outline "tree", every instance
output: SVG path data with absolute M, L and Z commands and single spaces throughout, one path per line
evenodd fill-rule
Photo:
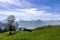
M 12 33 L 11 31 L 13 30 L 14 27 L 15 29 L 14 24 L 15 20 L 15 16 L 14 15 L 10 15 L 6 20 L 7 20 L 7 22 L 9 30 L 9 34 L 13 34 Z

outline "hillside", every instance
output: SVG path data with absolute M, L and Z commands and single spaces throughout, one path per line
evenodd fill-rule
M 17 31 L 16 34 L 14 34 L 10 36 L 9 37 L 8 32 L 2 33 L 0 33 L 0 40 L 60 40 L 60 26 L 50 26 L 52 27 L 41 28 L 37 28 L 32 30 L 32 32 L 22 31 Z

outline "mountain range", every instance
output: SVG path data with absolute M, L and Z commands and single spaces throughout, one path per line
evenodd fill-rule
M 31 28 L 39 27 L 44 25 L 46 23 L 40 20 L 33 20 L 31 21 L 19 21 L 19 27 Z
M 31 29 L 38 27 L 40 27 L 48 25 L 60 25 L 60 20 L 51 20 L 47 21 L 37 20 L 26 21 L 20 20 L 18 21 L 19 25 L 18 27 L 21 28 L 33 28 Z M 2 27 L 4 22 L 6 21 L 2 21 L 2 23 L 0 20 L 0 27 Z
M 42 27 L 42 26 L 51 25 L 60 25 L 60 20 L 51 20 L 47 21 L 37 20 L 32 20 L 30 21 L 18 21 L 19 23 L 19 27 L 31 28 Z

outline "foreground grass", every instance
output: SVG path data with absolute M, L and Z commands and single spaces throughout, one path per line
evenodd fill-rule
M 42 28 L 37 28 L 35 29 L 31 32 L 21 31 L 17 31 L 16 34 L 10 35 L 9 37 L 8 32 L 2 33 L 0 33 L 0 40 L 60 40 L 60 26 L 54 26 L 52 27 L 48 27 L 44 28 L 40 29 Z

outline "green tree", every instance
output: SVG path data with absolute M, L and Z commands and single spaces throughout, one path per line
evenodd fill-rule
M 10 15 L 7 19 L 7 22 L 9 30 L 9 34 L 13 34 L 12 33 L 11 31 L 14 30 L 12 29 L 16 27 L 13 25 L 15 21 L 15 16 L 14 15 Z

